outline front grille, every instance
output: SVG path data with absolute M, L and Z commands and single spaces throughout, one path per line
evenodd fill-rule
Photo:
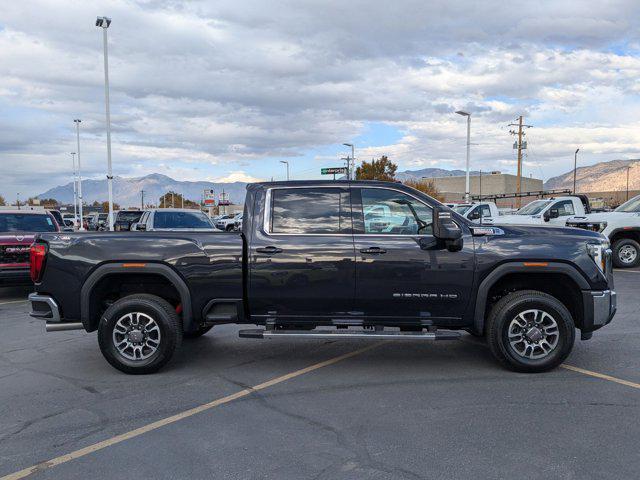
M 2 245 L 0 248 L 0 264 L 12 264 L 29 263 L 29 246 L 19 245 Z

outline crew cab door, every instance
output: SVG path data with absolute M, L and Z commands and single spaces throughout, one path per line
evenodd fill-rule
M 355 310 L 372 319 L 379 317 L 412 323 L 420 320 L 424 325 L 437 318 L 440 325 L 447 322 L 456 323 L 462 316 L 468 303 L 473 279 L 474 265 L 473 241 L 468 232 L 463 236 L 463 250 L 451 252 L 433 236 L 433 210 L 431 206 L 410 194 L 387 187 L 362 187 L 352 189 L 354 224 L 354 239 L 356 254 L 356 295 Z
M 294 320 L 302 322 L 325 318 L 343 317 L 352 309 L 355 284 L 355 257 L 353 241 L 350 196 L 349 187 L 279 187 L 267 189 L 260 205 L 261 213 L 254 218 L 248 250 L 249 256 L 249 287 L 248 294 L 251 316 L 257 320 L 275 317 L 279 323 Z M 257 196 L 256 205 L 261 200 Z

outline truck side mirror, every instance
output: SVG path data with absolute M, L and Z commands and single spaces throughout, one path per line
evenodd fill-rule
M 436 207 L 434 210 L 434 215 L 433 232 L 435 237 L 440 240 L 443 240 L 448 250 L 453 251 L 457 251 L 462 249 L 462 231 L 459 225 L 453 221 L 451 211 L 443 207 L 441 208 Z
M 481 214 L 479 209 L 477 209 L 470 213 L 470 214 L 468 217 L 469 220 L 477 220 L 481 218 Z
M 559 210 L 556 208 L 552 208 L 545 212 L 544 217 L 545 221 L 549 221 L 550 219 L 554 219 L 559 217 Z

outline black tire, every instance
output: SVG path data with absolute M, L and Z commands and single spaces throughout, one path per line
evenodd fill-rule
M 198 338 L 205 334 L 210 330 L 213 328 L 213 324 L 208 326 L 200 326 L 197 331 L 191 332 L 186 332 L 188 331 L 183 332 L 183 338 L 186 339 L 193 339 Z
M 613 245 L 613 263 L 616 268 L 632 268 L 640 265 L 640 243 L 630 238 L 624 238 L 615 241 Z
M 182 321 L 171 304 L 159 297 L 147 294 L 135 294 L 120 299 L 112 304 L 104 313 L 100 321 L 98 329 L 98 340 L 101 351 L 106 360 L 115 368 L 128 374 L 147 374 L 156 372 L 168 362 L 181 343 L 183 334 L 182 327 Z M 127 321 L 127 314 L 131 314 L 135 317 L 140 317 L 134 313 L 142 313 L 144 319 L 151 318 L 158 328 L 159 334 L 156 350 L 151 353 L 152 347 L 136 347 L 150 355 L 146 358 L 134 359 L 127 358 L 115 345 L 114 329 L 119 320 Z M 127 354 L 134 353 L 132 347 Z M 118 334 L 124 338 L 125 334 Z M 145 339 L 145 344 L 149 343 Z M 122 328 L 121 324 L 118 328 Z
M 227 225 L 225 228 L 226 231 L 229 232 L 233 231 L 234 227 L 234 225 Z
M 533 373 L 548 371 L 560 365 L 567 357 L 571 351 L 575 340 L 575 325 L 570 313 L 564 305 L 554 297 L 545 293 L 533 290 L 525 290 L 512 293 L 500 299 L 492 308 L 486 328 L 486 336 L 491 352 L 505 367 L 518 372 Z M 514 347 L 508 339 L 509 329 L 513 327 L 512 323 L 519 314 L 530 311 L 520 318 L 531 320 L 534 325 L 533 318 L 545 318 L 545 322 L 555 321 L 557 328 L 557 335 L 550 334 L 546 337 L 546 332 L 537 331 L 545 335 L 544 340 L 555 344 L 547 353 L 543 352 L 542 346 L 532 343 L 525 343 L 530 340 L 524 333 L 527 327 L 521 330 L 523 333 L 514 333 L 521 336 L 522 342 Z M 533 354 L 537 351 L 541 358 L 529 358 L 517 349 L 524 350 Z M 533 313 L 532 309 L 545 313 L 552 318 Z

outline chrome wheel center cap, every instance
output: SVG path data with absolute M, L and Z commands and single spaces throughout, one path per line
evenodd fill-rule
M 143 341 L 144 337 L 143 333 L 139 330 L 133 330 L 128 334 L 128 338 L 130 342 L 138 343 Z
M 531 342 L 536 342 L 541 340 L 544 336 L 540 329 L 536 327 L 532 327 L 525 333 L 525 337 Z

